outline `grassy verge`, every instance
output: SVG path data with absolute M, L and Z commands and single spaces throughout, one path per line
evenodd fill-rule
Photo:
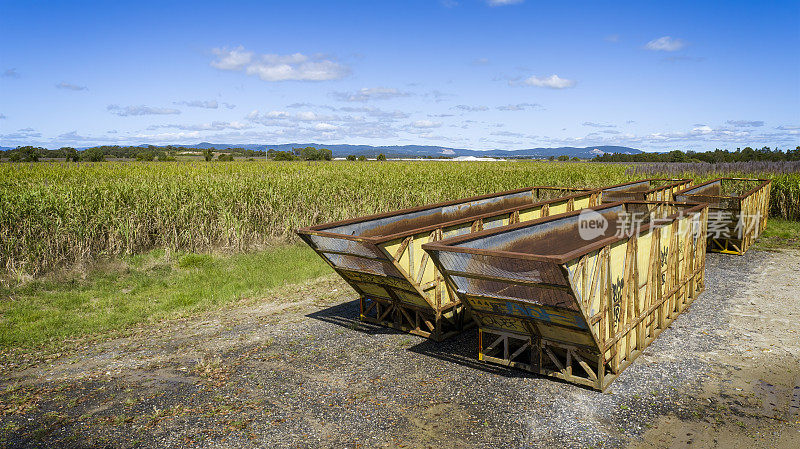
M 107 331 L 124 329 L 139 324 L 174 318 L 220 307 L 239 300 L 263 295 L 274 288 L 315 278 L 329 272 L 329 268 L 314 252 L 304 245 L 286 245 L 255 253 L 228 255 L 191 254 L 181 253 L 168 256 L 162 251 L 155 251 L 98 265 L 87 272 L 55 275 L 11 288 L 0 288 L 0 350 L 45 346 L 69 339 Z
M 800 221 L 794 221 L 775 218 L 769 218 L 766 229 L 752 247 L 756 249 L 800 248 Z

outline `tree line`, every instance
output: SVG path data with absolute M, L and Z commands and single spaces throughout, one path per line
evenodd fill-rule
M 174 161 L 176 155 L 180 152 L 200 152 L 206 160 L 212 160 L 215 150 L 167 145 L 169 146 L 109 146 L 105 145 L 79 150 L 72 147 L 62 147 L 58 149 L 51 150 L 43 147 L 23 146 L 7 150 L 0 150 L 0 158 L 4 158 L 14 162 L 36 162 L 42 159 L 64 159 L 68 161 L 76 161 L 99 162 L 105 160 L 105 158 L 134 159 L 141 161 Z M 218 155 L 218 160 L 233 160 L 233 156 L 250 158 L 265 157 L 266 151 L 240 148 L 227 148 L 223 150 L 216 150 L 226 153 Z
M 701 152 L 675 150 L 665 153 L 650 153 L 630 154 L 608 153 L 595 157 L 592 161 L 603 162 L 696 162 L 719 163 L 734 162 L 767 161 L 775 162 L 782 161 L 800 161 L 800 146 L 792 150 L 784 151 L 777 149 L 772 150 L 769 146 L 758 149 L 747 147 L 733 151 L 717 149 L 715 151 Z
M 290 151 L 284 151 L 271 149 L 267 150 L 266 155 L 267 159 L 277 161 L 331 161 L 333 157 L 332 151 L 324 148 L 306 147 L 304 148 L 295 148 Z M 345 160 L 352 161 L 365 161 L 368 159 L 363 155 L 359 156 L 353 155 L 348 155 Z M 386 161 L 386 156 L 382 153 L 377 156 L 377 161 Z

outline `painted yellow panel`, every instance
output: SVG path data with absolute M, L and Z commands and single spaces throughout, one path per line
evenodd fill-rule
M 357 283 L 371 283 L 414 291 L 414 287 L 410 283 L 405 280 L 384 276 L 361 272 L 340 270 L 340 274 L 347 279 Z
M 554 215 L 562 213 L 567 212 L 567 208 L 568 204 L 565 200 L 565 202 L 562 202 L 551 204 L 549 209 L 549 213 L 550 215 Z
M 388 258 L 393 259 L 402 244 L 404 238 L 395 239 L 381 244 L 379 246 L 386 254 Z
M 559 309 L 518 301 L 469 297 L 470 304 L 475 311 L 488 311 L 500 314 L 504 314 L 522 318 L 531 319 L 574 327 L 581 329 L 589 329 L 580 312 L 563 309 Z
M 590 196 L 588 197 L 583 197 L 575 198 L 574 201 L 574 209 L 576 210 L 588 207 L 591 205 L 591 200 Z
M 430 307 L 433 305 L 417 294 L 412 294 L 408 292 L 401 290 L 392 290 L 402 302 L 403 302 L 422 307 Z
M 511 317 L 479 313 L 476 312 L 475 317 L 482 328 L 491 328 L 503 331 L 514 332 L 524 334 L 528 334 L 529 332 L 525 327 L 522 320 Z
M 367 296 L 375 296 L 387 299 L 391 299 L 391 296 L 387 293 L 385 289 L 379 286 L 372 284 L 358 283 L 357 285 L 359 289 L 363 291 Z
M 562 327 L 551 326 L 544 324 L 540 324 L 537 328 L 543 338 L 553 340 L 587 346 L 594 346 L 596 345 L 590 333 L 583 331 L 567 329 Z
M 541 217 L 541 207 L 534 207 L 536 208 L 527 209 L 519 211 L 519 216 L 520 222 L 524 222 L 533 220 Z

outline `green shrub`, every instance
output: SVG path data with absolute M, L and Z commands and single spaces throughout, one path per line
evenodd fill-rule
M 155 158 L 155 154 L 151 152 L 147 151 L 139 152 L 136 156 L 136 160 L 139 161 L 153 161 Z
M 213 259 L 210 255 L 204 254 L 198 254 L 192 253 L 184 256 L 179 259 L 178 266 L 185 269 L 192 268 L 199 268 L 208 267 L 213 264 Z
M 85 161 L 94 162 L 101 162 L 105 160 L 104 158 L 105 156 L 102 150 L 98 148 L 92 148 L 85 150 L 81 156 L 81 160 Z

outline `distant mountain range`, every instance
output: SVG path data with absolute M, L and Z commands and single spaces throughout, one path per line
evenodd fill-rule
M 345 157 L 349 155 L 374 157 L 382 153 L 391 158 L 458 157 L 529 158 L 545 158 L 565 155 L 570 157 L 589 158 L 606 153 L 639 154 L 642 150 L 621 146 L 564 147 L 548 148 L 536 148 L 517 150 L 473 150 L 434 146 L 417 145 L 385 146 L 307 143 L 292 143 L 271 145 L 261 144 L 218 144 L 205 142 L 192 145 L 172 145 L 178 147 L 221 150 L 232 148 L 241 148 L 253 150 L 264 150 L 271 149 L 284 151 L 311 146 L 318 148 L 326 148 L 332 151 L 335 158 Z M 9 147 L 0 147 L 3 150 L 14 149 Z M 138 145 L 145 148 L 149 145 Z M 80 150 L 88 148 L 83 146 Z
M 519 150 L 472 150 L 435 146 L 412 145 L 394 146 L 381 146 L 336 144 L 330 145 L 315 143 L 295 143 L 272 145 L 251 144 L 247 145 L 215 144 L 204 142 L 195 145 L 180 145 L 186 147 L 221 150 L 228 148 L 242 148 L 256 150 L 264 150 L 271 149 L 284 151 L 311 146 L 318 148 L 326 148 L 332 151 L 334 157 L 344 157 L 350 155 L 374 157 L 381 153 L 385 154 L 388 158 L 443 157 L 464 157 L 468 156 L 479 157 L 514 158 L 546 158 L 552 156 L 557 157 L 563 155 L 571 157 L 589 158 L 606 153 L 640 154 L 642 150 L 620 146 L 568 147 L 546 148 L 535 148 Z

